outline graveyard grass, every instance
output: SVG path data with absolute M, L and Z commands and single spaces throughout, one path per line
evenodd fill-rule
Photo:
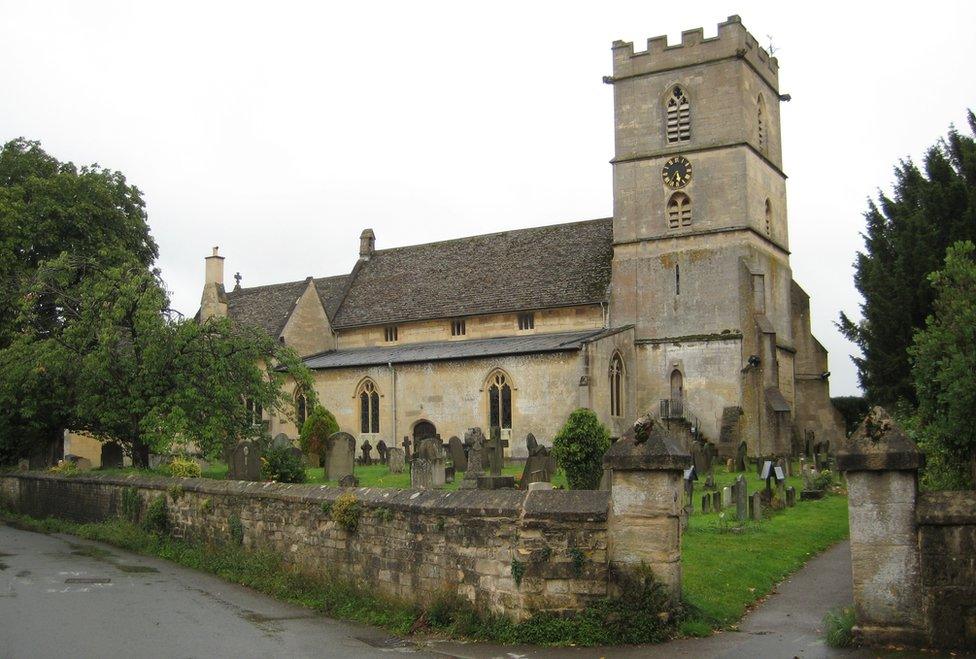
M 847 498 L 838 490 L 819 501 L 797 501 L 796 507 L 782 511 L 774 511 L 760 522 L 745 522 L 739 531 L 730 530 L 739 524 L 734 521 L 735 508 L 726 508 L 723 519 L 716 513 L 700 514 L 701 487 L 695 487 L 695 508 L 682 539 L 683 595 L 694 614 L 682 627 L 686 635 L 701 635 L 708 628 L 732 628 L 751 606 L 772 592 L 776 584 L 800 568 L 815 555 L 847 537 L 849 532 Z M 728 474 L 716 469 L 716 485 L 720 488 L 731 483 L 738 474 Z M 752 472 L 746 476 L 750 493 L 763 487 L 763 482 Z M 802 484 L 799 478 L 789 478 L 788 483 L 800 491 Z

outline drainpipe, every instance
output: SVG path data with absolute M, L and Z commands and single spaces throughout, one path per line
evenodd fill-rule
M 393 425 L 392 446 L 397 446 L 396 439 L 398 437 L 397 430 L 397 414 L 396 381 L 396 372 L 391 361 L 387 363 L 391 373 L 391 377 L 392 405 Z

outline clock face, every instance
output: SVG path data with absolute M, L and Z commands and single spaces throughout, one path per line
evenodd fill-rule
M 662 170 L 662 178 L 665 184 L 672 188 L 680 188 L 685 186 L 691 181 L 692 175 L 692 167 L 690 162 L 682 156 L 675 156 L 668 160 L 665 164 Z

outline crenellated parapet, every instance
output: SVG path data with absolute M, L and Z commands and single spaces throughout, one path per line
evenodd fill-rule
M 702 28 L 683 31 L 681 44 L 668 45 L 667 35 L 647 39 L 646 50 L 635 52 L 633 42 L 617 41 L 613 42 L 613 76 L 606 81 L 612 82 L 626 78 L 733 58 L 746 60 L 774 89 L 778 90 L 778 61 L 759 45 L 757 41 L 744 27 L 739 16 L 734 15 L 718 25 L 717 37 L 705 38 Z

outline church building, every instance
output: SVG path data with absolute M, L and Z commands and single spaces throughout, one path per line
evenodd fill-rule
M 373 444 L 401 445 L 403 438 L 461 435 L 470 427 L 499 427 L 513 457 L 525 457 L 527 433 L 548 444 L 574 408 L 589 407 L 617 437 L 640 415 L 651 411 L 686 435 L 714 443 L 720 454 L 758 456 L 795 454 L 843 437 L 843 422 L 829 400 L 827 352 L 811 333 L 809 297 L 792 278 L 780 125 L 778 65 L 732 15 L 710 39 L 699 29 L 684 32 L 680 44 L 668 45 L 666 36 L 647 40 L 646 50 L 636 52 L 632 43 L 614 42 L 612 74 L 604 79 L 614 93 L 613 216 L 381 250 L 372 229 L 362 231 L 358 261 L 350 273 L 271 285 L 224 290 L 222 255 L 208 256 L 200 317 L 223 316 L 260 327 L 299 352 L 312 372 L 318 400 L 336 416 L 341 429 Z M 263 415 L 271 433 L 298 437 L 294 422 Z M 304 391 L 293 391 L 299 418 L 305 414 Z

